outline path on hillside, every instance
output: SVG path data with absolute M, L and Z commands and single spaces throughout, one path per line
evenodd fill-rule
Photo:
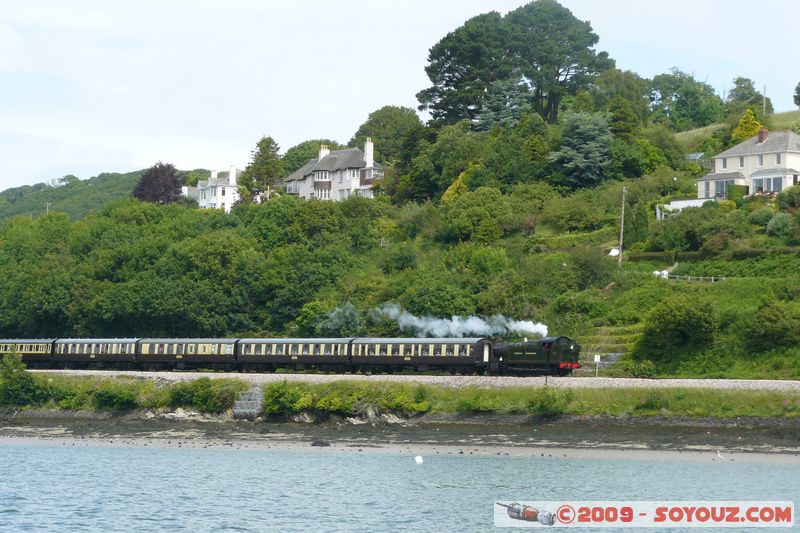
M 800 381 L 792 380 L 740 380 L 718 379 L 652 379 L 595 377 L 521 377 L 499 376 L 445 376 L 382 374 L 376 375 L 344 374 L 236 373 L 220 372 L 216 373 L 171 371 L 161 372 L 97 370 L 34 370 L 40 373 L 53 373 L 74 376 L 125 376 L 169 382 L 193 380 L 203 377 L 216 378 L 233 378 L 240 379 L 256 384 L 264 384 L 285 381 L 296 381 L 312 383 L 324 383 L 342 380 L 376 382 L 420 383 L 450 387 L 478 386 L 483 387 L 509 387 L 520 386 L 537 387 L 546 385 L 562 388 L 692 388 L 800 392 Z

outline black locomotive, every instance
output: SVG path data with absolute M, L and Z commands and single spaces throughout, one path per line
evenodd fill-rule
M 566 375 L 581 366 L 578 361 L 581 346 L 564 336 L 514 343 L 495 343 L 491 338 L 200 338 L 32 339 L 0 339 L 0 356 L 17 352 L 30 367 L 88 367 L 158 369 L 186 369 L 195 368 L 252 371 L 273 371 L 278 368 L 308 369 L 314 368 L 330 372 L 356 371 L 445 370 L 455 373 L 530 374 Z

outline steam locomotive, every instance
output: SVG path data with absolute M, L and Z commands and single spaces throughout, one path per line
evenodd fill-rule
M 49 339 L 0 339 L 0 357 L 13 353 L 19 354 L 29 367 L 86 367 L 152 369 L 205 369 L 251 371 L 273 371 L 279 368 L 307 369 L 313 368 L 329 372 L 376 371 L 380 372 L 444 370 L 453 373 L 530 374 L 565 375 L 582 366 L 578 361 L 581 347 L 569 337 L 558 336 L 529 341 L 496 343 L 490 338 L 181 338 Z

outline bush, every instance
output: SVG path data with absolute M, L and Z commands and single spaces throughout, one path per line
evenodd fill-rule
M 774 215 L 775 213 L 773 210 L 767 207 L 762 207 L 751 212 L 748 216 L 748 222 L 753 225 L 762 227 L 766 228 L 766 227 Z
M 767 225 L 766 231 L 768 235 L 775 236 L 781 238 L 785 238 L 789 236 L 792 221 L 790 215 L 783 213 L 776 213 L 771 219 Z
M 263 409 L 266 414 L 287 416 L 286 415 L 298 412 L 305 408 L 311 408 L 311 402 L 303 402 L 304 392 L 295 384 L 291 384 L 285 381 L 268 385 L 264 390 L 264 405 Z
M 527 401 L 527 410 L 533 415 L 545 418 L 550 418 L 564 413 L 573 399 L 573 394 L 571 390 L 558 391 L 549 387 L 545 387 L 537 390 L 533 397 Z
M 711 303 L 703 299 L 686 295 L 676 295 L 665 299 L 655 306 L 646 317 L 643 334 L 635 348 L 636 355 L 643 358 L 664 358 L 670 355 L 680 356 L 687 352 L 695 352 L 710 345 L 713 341 L 716 324 L 716 314 Z
M 790 211 L 800 207 L 800 186 L 793 186 L 787 188 L 777 195 L 776 199 L 778 207 L 782 210 Z
M 194 408 L 200 411 L 212 413 L 219 413 L 232 408 L 237 394 L 247 386 L 243 383 L 235 380 L 225 379 L 212 379 L 205 377 L 189 382 L 184 382 L 173 385 L 169 390 L 170 405 L 174 407 L 187 407 Z
M 7 354 L 0 358 L 0 405 L 15 405 L 22 406 L 39 404 L 48 400 L 47 388 L 33 375 L 27 371 L 20 355 L 14 354 Z
M 131 384 L 125 383 L 105 382 L 98 389 L 94 391 L 94 398 L 96 407 L 101 409 L 122 410 L 130 410 L 136 408 L 138 404 L 135 390 L 131 388 Z
M 639 361 L 632 361 L 627 364 L 626 367 L 627 372 L 632 376 L 636 378 L 641 378 L 648 379 L 656 377 L 658 370 L 657 365 L 652 361 L 648 359 L 646 359 Z
M 760 307 L 752 321 L 751 332 L 751 343 L 755 346 L 767 348 L 778 346 L 790 347 L 800 344 L 800 305 L 795 302 L 772 301 Z

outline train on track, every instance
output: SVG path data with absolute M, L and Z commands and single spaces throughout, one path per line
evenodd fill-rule
M 254 371 L 273 371 L 279 368 L 314 369 L 329 372 L 375 371 L 379 372 L 444 370 L 452 373 L 531 374 L 566 375 L 581 366 L 579 362 L 580 346 L 565 335 L 521 342 L 495 342 L 490 338 L 168 338 L 62 339 L 0 339 L 0 355 L 18 353 L 29 367 L 62 368 L 107 368 L 161 370 L 168 369 L 200 369 Z

